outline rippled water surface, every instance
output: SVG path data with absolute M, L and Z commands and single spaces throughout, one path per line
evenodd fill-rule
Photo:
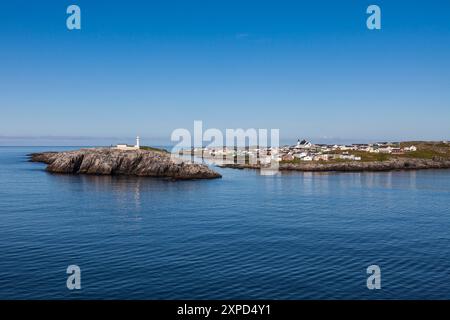
M 261 177 L 256 171 L 219 169 L 224 179 L 205 181 L 187 181 L 177 182 L 147 178 L 55 175 L 44 171 L 45 165 L 27 162 L 26 153 L 48 150 L 62 150 L 67 148 L 28 148 L 0 147 L 0 299 L 61 299 L 84 298 L 129 299 L 383 299 L 450 298 L 450 171 L 440 170 L 381 173 L 333 173 L 323 174 L 295 173 Z M 82 271 L 82 290 L 74 292 L 66 289 L 66 267 L 72 264 L 79 265 Z M 372 264 L 380 265 L 382 273 L 382 290 L 371 291 L 366 288 L 366 268 Z

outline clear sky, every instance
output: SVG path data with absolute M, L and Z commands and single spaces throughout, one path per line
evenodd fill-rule
M 192 129 L 194 120 L 203 120 L 204 128 L 279 128 L 283 139 L 294 139 L 298 137 L 365 140 L 450 139 L 450 0 L 406 1 L 369 1 L 359 0 L 321 1 L 178 0 L 144 1 L 43 0 L 39 1 L 2 1 L 0 11 L 0 144 L 79 144 L 114 143 L 141 135 L 145 144 L 169 142 L 171 131 L 177 128 Z M 382 29 L 371 31 L 366 28 L 366 8 L 371 4 L 380 5 L 382 12 Z M 66 27 L 66 9 L 72 3 L 81 7 L 82 30 L 69 31 Z

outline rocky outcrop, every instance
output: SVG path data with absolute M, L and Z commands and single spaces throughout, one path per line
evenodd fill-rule
M 40 162 L 48 164 L 47 170 L 54 173 L 77 174 L 108 175 L 127 175 L 157 177 L 165 177 L 175 179 L 207 179 L 220 178 L 221 175 L 212 170 L 205 165 L 189 163 L 180 161 L 174 161 L 168 153 L 148 150 L 120 150 L 109 148 L 93 148 L 62 152 L 53 152 L 35 153 L 30 155 L 30 161 L 35 162 Z
M 386 161 L 370 161 L 372 162 L 355 161 L 328 163 L 309 162 L 295 163 L 281 163 L 279 166 L 279 170 L 293 171 L 309 171 L 313 172 L 330 171 L 352 172 L 371 171 L 381 171 L 404 170 L 435 169 L 450 169 L 450 160 L 442 159 L 417 159 L 399 158 Z M 258 169 L 262 166 L 253 164 L 227 164 L 220 167 L 240 169 Z

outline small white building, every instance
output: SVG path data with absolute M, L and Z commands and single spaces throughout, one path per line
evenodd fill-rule
M 393 148 L 389 146 L 385 147 L 382 147 L 378 148 L 380 154 L 381 153 L 385 153 L 389 154 L 392 153 Z
M 298 140 L 296 145 L 295 146 L 296 149 L 308 149 L 312 147 L 313 146 L 311 142 L 305 140 L 299 141 L 301 140 Z
M 343 155 L 340 155 L 340 159 L 347 160 L 354 160 L 354 155 L 345 154 L 341 154 Z
M 301 153 L 296 153 L 292 155 L 296 158 L 300 158 L 299 159 L 307 156 L 309 154 L 306 152 L 299 152 Z
M 138 135 L 136 138 L 136 144 L 135 146 L 131 146 L 126 144 L 117 144 L 116 149 L 123 150 L 139 150 L 140 148 L 140 139 Z
M 410 152 L 415 151 L 417 151 L 417 147 L 415 146 L 411 146 L 410 147 L 406 147 L 405 146 L 404 151 Z
M 351 145 L 342 145 L 338 146 L 338 149 L 342 151 L 352 150 L 356 150 L 356 147 Z
M 328 154 L 322 154 L 318 155 L 315 155 L 313 159 L 315 161 L 328 161 L 330 159 L 330 155 Z

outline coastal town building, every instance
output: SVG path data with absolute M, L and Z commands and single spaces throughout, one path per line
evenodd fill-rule
M 295 147 L 298 149 L 308 149 L 312 147 L 312 143 L 305 140 L 300 141 L 300 140 L 299 138 Z
M 412 152 L 417 151 L 417 147 L 413 146 L 409 146 L 411 147 L 406 147 L 405 146 L 404 151 L 408 152 Z

